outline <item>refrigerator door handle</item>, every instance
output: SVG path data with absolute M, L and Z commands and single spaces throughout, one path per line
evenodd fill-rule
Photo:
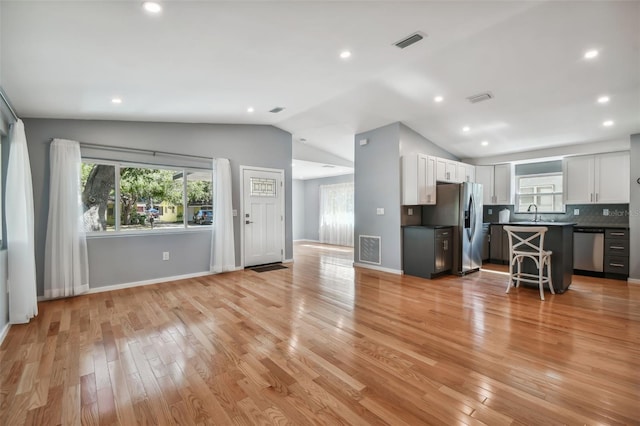
M 470 197 L 469 209 L 470 217 L 470 227 L 469 238 L 471 241 L 472 237 L 476 234 L 476 228 L 477 224 L 476 217 L 476 211 L 475 200 L 472 193 Z

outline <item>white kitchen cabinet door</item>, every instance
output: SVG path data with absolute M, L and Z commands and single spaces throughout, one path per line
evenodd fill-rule
M 447 159 L 435 157 L 436 161 L 436 180 L 440 182 L 456 182 L 457 162 Z
M 513 204 L 512 187 L 512 164 L 500 164 L 494 166 L 494 196 L 495 204 L 503 205 L 508 204 Z
M 436 157 L 430 156 L 423 156 L 426 164 L 423 194 L 422 195 L 420 204 L 431 205 L 436 204 Z
M 435 182 L 435 158 L 421 154 L 411 154 L 402 157 L 402 205 L 411 205 L 435 204 L 436 191 Z
M 475 182 L 483 185 L 483 205 L 494 205 L 494 166 L 475 166 Z
M 615 153 L 595 155 L 594 198 L 594 202 L 606 204 L 623 203 L 629 203 L 630 197 L 630 154 L 627 152 L 615 152 Z
M 577 204 L 587 204 L 595 202 L 594 186 L 595 172 L 595 160 L 593 155 L 585 156 L 568 157 L 563 160 L 563 180 L 565 205 Z
M 464 182 L 475 182 L 475 166 L 469 164 L 463 163 L 457 163 L 456 177 L 456 181 L 461 183 Z

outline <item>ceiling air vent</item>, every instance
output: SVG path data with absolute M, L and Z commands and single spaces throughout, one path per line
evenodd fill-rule
M 413 34 L 393 44 L 399 48 L 403 49 L 411 45 L 416 43 L 426 37 L 426 34 L 416 32 L 416 33 Z
M 268 112 L 272 113 L 278 113 L 284 110 L 286 108 L 282 107 L 276 107 L 274 108 Z
M 488 100 L 493 99 L 494 96 L 490 92 L 486 92 L 468 97 L 466 98 L 472 103 L 476 103 Z
M 321 167 L 325 168 L 335 168 L 335 165 L 332 165 L 326 164 Z

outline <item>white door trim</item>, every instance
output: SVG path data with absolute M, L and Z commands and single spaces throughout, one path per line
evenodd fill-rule
M 245 217 L 244 194 L 244 170 L 250 170 L 272 172 L 279 173 L 281 182 L 282 183 L 281 212 L 283 217 L 282 236 L 281 234 L 282 244 L 282 250 L 281 261 L 284 262 L 286 254 L 286 247 L 285 240 L 287 219 L 285 205 L 286 207 L 286 197 L 285 174 L 284 169 L 267 168 L 263 167 L 240 165 L 239 168 L 240 177 L 239 181 L 240 185 L 240 230 L 241 258 L 240 267 L 245 268 L 244 225 Z

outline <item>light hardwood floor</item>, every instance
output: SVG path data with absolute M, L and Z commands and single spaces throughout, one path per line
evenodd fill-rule
M 295 244 L 295 262 L 286 269 L 260 273 L 249 270 L 40 303 L 40 315 L 28 325 L 13 326 L 0 349 L 0 425 L 137 424 L 447 424 L 580 424 L 640 424 L 640 287 L 617 281 L 577 277 L 567 293 L 540 300 L 537 289 L 520 288 L 505 295 L 506 274 L 484 271 L 461 278 L 452 276 L 429 280 L 351 268 L 352 251 L 346 248 L 299 243 Z

